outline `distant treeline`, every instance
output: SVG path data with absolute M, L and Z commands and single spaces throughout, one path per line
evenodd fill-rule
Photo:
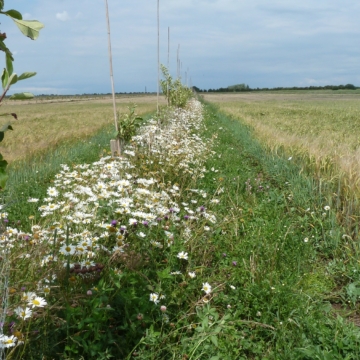
M 38 96 L 42 97 L 53 96 L 66 96 L 70 97 L 75 96 L 112 96 L 112 93 L 85 93 L 81 94 L 69 94 L 65 95 L 53 94 L 40 94 L 35 96 Z M 156 92 L 116 92 L 115 95 L 131 95 L 135 94 L 136 95 L 140 95 L 144 94 L 151 95 L 156 94 Z
M 250 88 L 249 85 L 243 84 L 229 86 L 225 88 L 211 89 L 205 90 L 207 89 L 201 89 L 193 85 L 193 90 L 197 92 L 239 92 L 262 91 L 270 91 L 291 90 L 353 90 L 360 89 L 360 87 L 357 87 L 352 84 L 340 85 L 313 86 L 303 87 L 287 87 L 265 88 Z

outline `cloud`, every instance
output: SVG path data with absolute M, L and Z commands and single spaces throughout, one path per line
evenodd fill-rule
M 64 22 L 70 20 L 70 18 L 67 12 L 65 11 L 61 12 L 63 13 L 57 13 L 56 16 L 57 19 Z

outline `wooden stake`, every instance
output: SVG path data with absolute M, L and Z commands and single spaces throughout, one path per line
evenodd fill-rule
M 110 24 L 109 17 L 108 4 L 107 0 L 105 0 L 106 14 L 107 23 L 108 41 L 108 52 L 109 56 L 110 72 L 110 76 L 112 92 L 113 107 L 115 128 L 116 134 L 118 131 L 117 117 L 116 108 L 115 94 L 114 85 L 113 75 L 112 58 L 111 44 L 110 31 Z M 118 156 L 121 154 L 120 151 L 120 143 L 118 138 L 115 140 L 111 140 L 110 144 L 112 155 L 113 156 Z
M 167 64 L 167 68 L 169 72 L 170 75 L 170 62 L 169 58 L 170 50 L 170 27 L 168 27 L 168 55 Z M 167 84 L 167 92 L 168 106 L 170 105 L 169 92 L 169 84 Z
M 160 77 L 160 61 L 159 54 L 160 52 L 159 47 L 160 49 L 159 42 L 159 31 L 160 33 L 159 26 L 159 0 L 157 0 L 157 113 L 159 116 L 159 95 Z

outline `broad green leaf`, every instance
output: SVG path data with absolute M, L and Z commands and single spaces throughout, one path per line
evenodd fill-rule
M 26 72 L 22 73 L 19 77 L 18 75 L 18 81 L 26 79 L 32 77 L 36 75 L 36 72 Z
M 13 130 L 12 125 L 11 127 L 10 123 L 7 123 L 0 128 L 0 132 L 4 132 L 8 130 Z M 1 116 L 6 115 L 10 115 L 8 114 L 1 114 Z
M 4 170 L 0 168 L 0 188 L 1 190 L 5 188 L 8 177 L 8 176 L 5 171 L 6 170 Z
M 4 51 L 5 53 L 9 55 L 12 61 L 14 61 L 14 59 L 11 52 L 10 51 L 5 44 L 2 39 L 5 39 L 6 37 L 4 38 L 0 38 L 0 50 Z
M 12 9 L 4 12 L 1 11 L 1 13 L 6 15 L 12 18 L 19 19 L 17 20 L 22 20 L 22 14 L 16 10 Z
M 174 277 L 170 274 L 170 268 L 165 268 L 164 270 L 160 271 L 157 272 L 157 276 L 162 280 L 172 278 Z
M 216 336 L 210 336 L 210 339 L 213 344 L 217 347 L 218 347 L 218 340 Z
M 6 53 L 6 67 L 9 75 L 11 75 L 13 72 L 13 65 L 12 61 L 13 63 L 12 56 L 10 54 Z
M 9 77 L 7 70 L 4 67 L 1 79 L 2 83 L 3 90 L 4 89 L 5 89 L 8 83 Z
M 36 20 L 20 20 L 12 18 L 22 33 L 33 40 L 37 39 L 39 35 L 39 31 L 45 26 L 42 23 Z
M 34 95 L 31 93 L 26 92 L 22 93 L 18 93 L 14 94 L 10 97 L 10 99 L 15 100 L 25 100 L 34 98 Z
M 9 86 L 14 84 L 18 81 L 18 77 L 16 73 L 13 73 L 13 75 L 12 73 L 10 77 L 9 75 L 9 79 L 8 84 Z

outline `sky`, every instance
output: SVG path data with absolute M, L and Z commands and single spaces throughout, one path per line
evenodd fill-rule
M 169 72 L 176 78 L 178 55 L 181 66 L 180 73 L 183 83 L 196 86 L 202 89 L 217 88 L 242 83 L 248 84 L 250 88 L 337 85 L 350 83 L 360 87 L 360 1 L 353 0 L 160 0 L 160 63 L 168 66 L 168 29 L 170 29 Z M 14 71 L 19 74 L 25 71 L 36 71 L 37 75 L 14 85 L 9 93 L 28 91 L 38 94 L 74 94 L 111 93 L 105 0 L 5 0 L 4 10 L 15 9 L 23 14 L 24 19 L 41 21 L 45 26 L 37 40 L 33 41 L 23 36 L 11 19 L 5 16 L 0 17 L 0 31 L 7 34 L 6 44 L 14 54 Z M 115 92 L 157 92 L 157 0 L 108 0 L 110 20 Z

